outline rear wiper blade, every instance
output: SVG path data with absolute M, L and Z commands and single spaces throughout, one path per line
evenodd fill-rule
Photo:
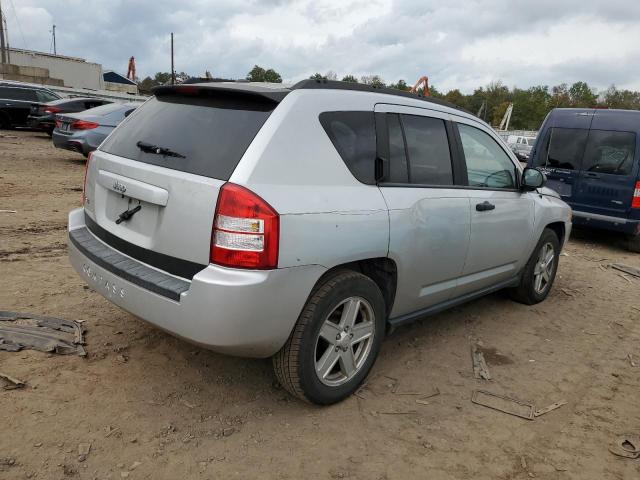
M 139 140 L 136 144 L 137 147 L 144 152 L 149 153 L 172 157 L 181 158 L 187 158 L 183 155 L 166 148 L 140 141 Z

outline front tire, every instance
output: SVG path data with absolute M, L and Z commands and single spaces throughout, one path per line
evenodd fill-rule
M 382 294 L 373 280 L 355 271 L 341 270 L 323 279 L 313 290 L 286 344 L 273 358 L 274 371 L 279 382 L 289 393 L 303 400 L 320 405 L 337 403 L 355 392 L 369 372 L 378 354 L 384 334 L 385 322 L 385 306 Z
M 550 291 L 554 281 L 558 267 L 560 248 L 560 243 L 556 233 L 552 230 L 547 228 L 543 232 L 538 243 L 524 269 L 520 285 L 509 292 L 513 300 L 530 305 L 539 303 L 546 299 Z

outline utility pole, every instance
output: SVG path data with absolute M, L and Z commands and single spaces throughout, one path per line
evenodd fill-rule
M 54 23 L 52 30 L 53 40 L 53 45 L 54 55 L 57 55 L 56 42 L 56 35 L 55 30 L 56 32 L 56 27 Z
M 174 35 L 172 31 L 171 36 L 171 84 L 174 85 L 175 83 L 175 79 L 174 58 Z
M 0 63 L 4 64 L 7 63 L 7 47 L 5 41 L 5 23 L 4 16 L 2 12 L 2 7 L 0 2 Z

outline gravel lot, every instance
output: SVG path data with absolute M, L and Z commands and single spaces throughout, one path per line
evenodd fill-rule
M 400 329 L 387 339 L 365 389 L 339 405 L 321 409 L 292 399 L 275 382 L 269 361 L 224 357 L 175 339 L 114 306 L 86 287 L 66 261 L 66 213 L 80 204 L 84 157 L 54 149 L 47 135 L 22 131 L 0 131 L 0 209 L 18 212 L 0 212 L 0 309 L 82 320 L 87 328 L 87 357 L 51 355 L 34 351 L 0 352 L 0 372 L 25 380 L 27 388 L 0 392 L 0 478 L 159 479 L 193 478 L 364 479 L 640 479 L 640 461 L 615 457 L 608 447 L 619 434 L 640 432 L 640 280 L 604 267 L 613 261 L 640 267 L 640 256 L 625 251 L 618 236 L 577 230 L 560 262 L 559 276 L 547 302 L 531 307 L 514 303 L 500 293 Z M 477 388 L 526 400 L 540 408 L 563 399 L 569 403 L 531 422 L 477 405 L 469 400 Z M 471 342 L 479 342 L 492 376 L 492 381 L 474 379 L 470 351 Z M 405 392 L 432 393 L 436 387 L 440 393 L 425 400 Z M 92 445 L 86 459 L 79 458 L 78 444 Z

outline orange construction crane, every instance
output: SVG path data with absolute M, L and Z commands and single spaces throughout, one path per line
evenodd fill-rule
M 133 81 L 135 81 L 136 75 L 136 70 L 135 59 L 132 55 L 129 60 L 128 67 L 127 78 Z
M 428 78 L 427 76 L 423 76 L 418 79 L 418 80 L 412 88 L 411 88 L 410 92 L 413 93 L 417 93 L 420 87 L 424 88 L 423 89 L 423 96 L 427 97 L 430 96 L 429 83 Z

